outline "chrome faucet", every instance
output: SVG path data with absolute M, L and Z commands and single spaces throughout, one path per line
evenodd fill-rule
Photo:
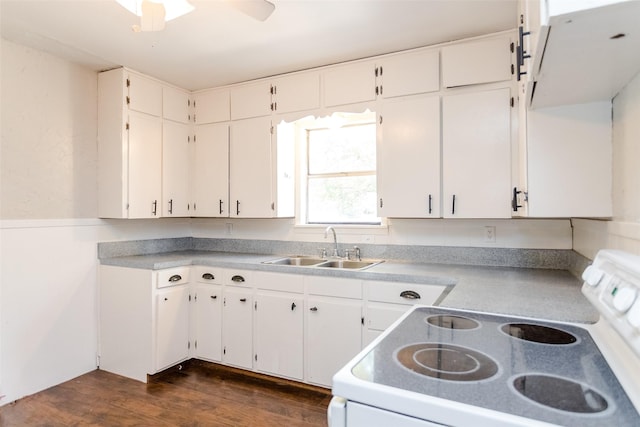
M 338 245 L 337 240 L 336 232 L 332 226 L 328 226 L 325 230 L 324 235 L 325 240 L 327 238 L 330 231 L 333 233 L 334 245 L 333 257 L 339 257 Z

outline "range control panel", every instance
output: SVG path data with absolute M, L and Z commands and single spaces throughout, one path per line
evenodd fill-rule
M 582 292 L 596 308 L 600 313 L 623 338 L 639 357 L 640 355 L 640 257 L 625 252 L 612 250 L 600 250 L 597 255 L 592 265 L 586 268 L 582 275 L 584 281 Z

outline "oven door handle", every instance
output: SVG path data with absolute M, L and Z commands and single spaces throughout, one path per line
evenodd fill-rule
M 410 290 L 405 290 L 400 293 L 400 297 L 407 299 L 419 299 L 421 298 L 420 294 L 414 291 Z

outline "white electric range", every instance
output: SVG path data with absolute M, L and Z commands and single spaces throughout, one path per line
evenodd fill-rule
M 602 250 L 585 273 L 582 291 L 601 314 L 600 320 L 592 326 L 437 307 L 415 306 L 336 374 L 333 380 L 333 398 L 329 407 L 329 427 L 489 426 L 493 427 L 536 426 L 623 427 L 640 425 L 640 258 L 617 251 Z

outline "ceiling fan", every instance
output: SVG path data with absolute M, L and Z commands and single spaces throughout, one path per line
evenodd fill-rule
M 163 30 L 166 22 L 193 11 L 196 8 L 187 0 L 115 0 L 121 5 L 141 18 L 140 25 L 133 25 L 134 31 L 158 31 Z M 274 11 L 275 5 L 269 1 L 265 0 L 224 0 L 226 4 L 255 19 L 261 21 L 265 21 Z

